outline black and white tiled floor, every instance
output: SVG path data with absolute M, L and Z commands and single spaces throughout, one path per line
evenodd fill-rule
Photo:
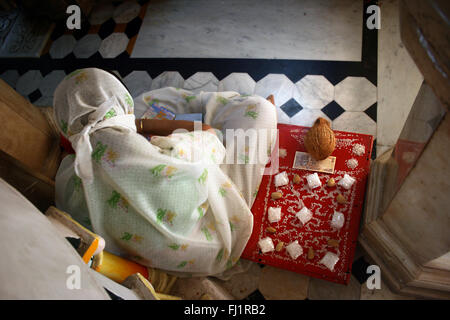
M 0 77 L 37 106 L 45 106 L 52 105 L 53 90 L 65 75 L 76 68 L 93 66 L 116 71 L 122 76 L 132 95 L 136 96 L 145 91 L 167 86 L 173 86 L 196 91 L 224 91 L 229 90 L 266 97 L 273 94 L 278 113 L 278 122 L 307 126 L 311 126 L 314 120 L 320 116 L 330 120 L 334 129 L 369 134 L 376 136 L 377 124 L 376 50 L 377 32 L 363 28 L 361 61 L 288 60 L 274 59 L 170 58 L 132 58 L 132 52 L 136 41 L 145 41 L 138 38 L 142 22 L 153 17 L 146 16 L 146 12 L 151 12 L 152 1 L 129 1 L 104 4 L 95 9 L 87 20 L 83 22 L 82 29 L 74 32 L 67 31 L 63 24 L 57 25 L 46 48 L 40 59 L 21 59 L 20 68 L 15 68 L 17 59 L 7 59 L 4 67 L 0 69 Z
M 134 97 L 145 91 L 168 86 L 183 88 L 194 91 L 235 91 L 245 94 L 256 94 L 265 97 L 274 94 L 279 122 L 308 126 L 319 116 L 329 119 L 334 129 L 370 134 L 377 138 L 377 59 L 378 31 L 365 29 L 365 23 L 360 23 L 362 38 L 360 42 L 361 60 L 349 59 L 324 60 L 328 53 L 315 60 L 301 58 L 295 59 L 263 59 L 251 56 L 237 58 L 213 57 L 209 58 L 157 57 L 144 56 L 141 50 L 138 58 L 133 56 L 133 50 L 137 44 L 142 48 L 147 40 L 140 27 L 152 18 L 152 0 L 110 2 L 95 8 L 80 30 L 71 33 L 65 29 L 64 24 L 57 25 L 39 59 L 0 58 L 0 77 L 36 106 L 51 106 L 53 102 L 53 91 L 65 75 L 78 68 L 97 67 L 114 71 L 120 75 Z M 373 294 L 365 289 L 364 283 L 367 278 L 365 271 L 367 263 L 361 255 L 357 255 L 353 264 L 351 286 L 338 289 L 336 285 L 309 279 L 305 284 L 310 299 L 343 296 L 353 299 L 366 298 Z M 265 299 L 264 287 L 259 287 L 258 278 L 243 296 L 250 300 Z M 377 1 L 361 0 L 364 4 L 361 13 L 363 22 L 367 19 L 366 7 Z M 384 294 L 388 297 L 393 297 L 387 288 Z M 326 3 L 320 0 L 319 9 Z M 304 11 L 305 18 L 311 13 Z M 278 43 L 269 43 L 276 48 Z M 311 7 L 317 3 L 310 1 Z

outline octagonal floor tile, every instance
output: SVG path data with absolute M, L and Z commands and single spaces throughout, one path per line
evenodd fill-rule
M 219 82 L 212 72 L 198 72 L 193 75 L 184 81 L 184 86 L 183 84 L 184 89 L 189 90 L 195 93 L 200 93 L 201 91 L 208 92 L 217 92 L 218 84 Z
M 316 109 L 321 109 L 333 100 L 334 96 L 334 87 L 324 76 L 320 75 L 307 75 L 295 84 L 298 89 L 299 95 L 297 99 L 301 106 L 305 108 Z
M 61 70 L 55 70 L 50 73 L 44 77 L 39 88 L 43 96 L 53 96 L 55 90 L 59 83 L 63 80 L 65 76 L 65 72 Z
M 259 282 L 259 290 L 267 300 L 303 300 L 307 297 L 309 282 L 309 277 L 301 274 L 269 266 L 265 266 L 262 270 Z
M 154 79 L 153 79 L 151 87 L 152 90 L 167 87 L 183 88 L 184 79 L 183 78 L 178 72 L 174 71 L 165 71 L 159 75 Z
M 277 123 L 286 124 L 291 124 L 291 119 L 280 107 L 276 107 L 277 113 Z M 293 122 L 292 124 L 294 124 Z
M 347 77 L 335 86 L 335 101 L 341 105 L 345 110 L 350 111 L 363 111 L 369 107 L 377 101 L 377 88 L 368 80 L 364 77 Z
M 355 277 L 351 276 L 351 278 L 348 285 L 344 285 L 331 282 L 315 278 L 311 278 L 309 284 L 308 295 L 308 299 L 313 300 L 359 300 L 361 293 L 361 285 Z
M 136 97 L 143 93 L 143 92 L 150 91 L 151 89 L 152 80 L 148 73 L 145 71 L 133 71 L 124 78 L 124 82 L 133 98 L 134 97 Z
M 16 91 L 25 96 L 29 95 L 30 94 L 34 91 L 39 88 L 40 85 L 43 78 L 39 70 L 30 70 L 21 76 L 17 82 Z
M 298 98 L 298 91 L 296 86 L 283 74 L 269 74 L 263 78 L 256 83 L 255 90 L 255 94 L 259 95 L 265 98 L 271 95 L 275 96 L 274 97 L 276 107 L 277 106 L 281 106 L 285 103 L 292 98 Z
M 100 54 L 104 58 L 114 58 L 126 50 L 129 40 L 127 36 L 123 33 L 113 33 L 105 38 L 102 42 L 99 49 Z
M 89 21 L 91 25 L 100 25 L 112 17 L 115 9 L 114 5 L 110 3 L 103 3 L 105 4 L 100 4 L 98 5 L 93 9 L 91 15 L 90 13 Z
M 117 24 L 118 23 L 127 23 L 134 19 L 139 14 L 141 6 L 135 1 L 125 1 L 117 7 L 114 11 L 113 17 Z
M 7 70 L 0 75 L 0 78 L 13 88 L 15 88 L 18 80 L 20 76 L 17 70 Z
M 332 124 L 332 128 L 335 130 L 351 132 L 373 135 L 376 138 L 377 127 L 375 122 L 366 114 L 363 112 L 349 112 L 347 111 L 335 119 Z
M 246 73 L 232 73 L 224 78 L 219 82 L 218 89 L 219 92 L 224 91 L 233 91 L 237 92 L 241 94 L 245 94 L 250 95 L 254 93 L 256 82 Z
M 97 52 L 100 46 L 102 41 L 98 34 L 87 34 L 82 38 L 78 41 L 73 51 L 74 51 L 74 55 L 78 58 L 88 58 L 92 56 L 95 52 Z
M 49 51 L 50 56 L 55 59 L 61 59 L 65 57 L 70 53 L 72 52 L 76 44 L 76 42 L 75 38 L 71 35 L 63 35 L 52 43 L 51 47 Z
M 308 127 L 312 127 L 317 118 L 321 117 L 327 119 L 331 124 L 331 120 L 320 110 L 316 109 L 308 109 L 304 108 L 299 112 L 292 117 L 291 120 L 291 124 L 295 125 Z

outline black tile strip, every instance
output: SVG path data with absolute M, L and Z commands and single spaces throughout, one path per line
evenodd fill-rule
M 368 108 L 364 111 L 370 118 L 376 122 L 377 120 L 377 103 L 374 103 L 373 105 Z
M 333 101 L 331 102 L 323 108 L 321 110 L 324 114 L 328 116 L 329 119 L 333 121 L 334 120 L 341 115 L 341 114 L 346 111 L 335 101 Z
M 354 262 L 352 266 L 352 275 L 358 280 L 360 284 L 363 284 L 367 279 L 370 275 L 371 274 L 367 274 L 367 268 L 368 268 L 370 264 L 365 261 L 363 257 L 362 257 L 354 261 Z
M 257 290 L 252 293 L 246 298 L 243 300 L 265 300 L 264 296 L 261 294 L 259 290 Z

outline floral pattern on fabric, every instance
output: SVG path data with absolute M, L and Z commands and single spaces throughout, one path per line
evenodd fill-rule
M 248 105 L 245 111 L 244 116 L 249 117 L 255 120 L 258 118 L 258 114 L 256 105 Z
M 128 212 L 129 203 L 128 202 L 125 198 L 121 196 L 121 194 L 114 190 L 113 191 L 111 196 L 107 201 L 108 205 L 112 208 L 115 209 L 120 208 L 125 211 Z
M 92 153 L 92 159 L 98 163 L 100 162 L 105 152 L 106 152 L 107 147 L 108 146 L 103 144 L 99 141 L 96 145 Z
M 172 211 L 168 210 L 159 208 L 157 211 L 156 215 L 157 219 L 157 223 L 159 224 L 163 223 L 173 226 L 173 222 L 176 215 L 177 214 Z

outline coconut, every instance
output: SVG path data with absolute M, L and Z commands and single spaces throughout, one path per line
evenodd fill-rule
M 335 137 L 334 133 L 330 127 L 329 123 L 326 119 L 322 118 L 318 118 L 315 122 L 313 126 L 307 133 L 304 140 L 304 144 L 307 152 L 316 160 L 321 160 L 325 159 L 334 151 L 335 147 Z

